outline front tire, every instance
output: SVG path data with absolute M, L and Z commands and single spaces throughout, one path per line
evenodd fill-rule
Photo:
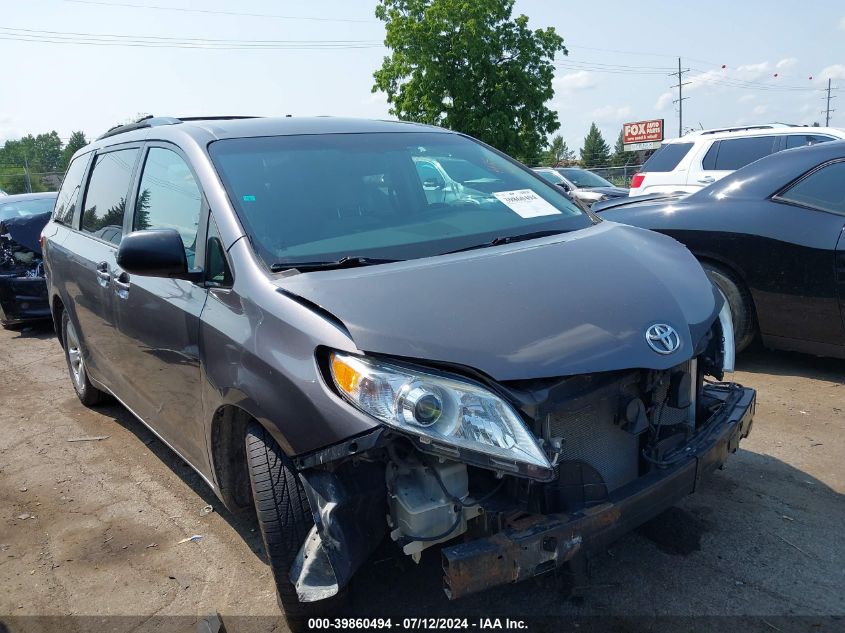
M 101 403 L 107 399 L 107 394 L 93 386 L 88 377 L 85 359 L 85 354 L 81 344 L 80 338 L 67 312 L 63 310 L 62 317 L 62 340 L 64 344 L 65 356 L 72 384 L 79 399 L 84 406 L 91 407 Z
M 707 263 L 701 263 L 710 280 L 721 290 L 729 305 L 734 329 L 735 347 L 737 353 L 747 348 L 753 341 L 756 335 L 756 322 L 753 301 L 747 289 L 729 273 Z
M 276 583 L 279 603 L 284 612 L 290 627 L 295 630 L 304 628 L 307 618 L 316 616 L 325 617 L 344 604 L 346 593 L 343 589 L 336 596 L 316 602 L 300 602 L 295 588 L 290 579 L 290 571 L 296 557 L 314 523 L 312 512 L 302 483 L 289 464 L 287 457 L 266 429 L 256 422 L 251 422 L 247 428 L 245 441 L 247 461 L 256 514 L 263 540 L 267 558 Z

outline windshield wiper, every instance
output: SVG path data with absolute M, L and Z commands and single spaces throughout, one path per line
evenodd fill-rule
M 380 259 L 357 256 L 345 256 L 333 261 L 279 262 L 275 263 L 270 266 L 271 272 L 280 272 L 294 269 L 300 272 L 349 268 L 390 263 L 398 262 L 404 260 L 392 259 Z
M 569 231 L 559 229 L 547 230 L 511 236 L 501 236 L 484 243 L 473 245 L 442 253 L 441 255 L 457 253 L 471 250 L 529 240 L 565 233 Z

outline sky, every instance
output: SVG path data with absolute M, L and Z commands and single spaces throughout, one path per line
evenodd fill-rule
M 389 119 L 385 95 L 371 92 L 373 72 L 386 54 L 383 24 L 374 17 L 375 0 L 288 1 L 284 0 L 202 0 L 0 0 L 0 141 L 53 130 L 66 140 L 74 130 L 83 130 L 89 139 L 142 113 L 169 116 L 234 115 L 293 116 L 326 115 Z M 517 0 L 514 14 L 527 14 L 531 28 L 553 26 L 565 41 L 569 54 L 556 57 L 555 96 L 548 105 L 559 114 L 561 135 L 576 152 L 593 120 L 612 146 L 624 122 L 664 117 L 667 138 L 678 136 L 677 90 L 671 90 L 680 55 L 684 77 L 683 128 L 720 127 L 777 121 L 802 124 L 824 121 L 826 79 L 831 78 L 834 88 L 845 87 L 845 3 L 824 0 L 800 5 L 782 0 L 680 3 L 676 1 L 573 3 L 545 0 Z M 845 128 L 845 89 L 833 90 L 831 126 Z

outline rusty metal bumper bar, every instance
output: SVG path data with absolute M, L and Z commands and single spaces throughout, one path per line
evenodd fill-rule
M 528 515 L 515 519 L 502 531 L 490 537 L 443 548 L 444 591 L 451 600 L 499 585 L 517 582 L 551 570 L 565 563 L 579 553 L 601 548 L 665 510 L 696 489 L 701 477 L 724 464 L 729 453 L 735 452 L 741 439 L 747 436 L 752 426 L 756 397 L 755 390 L 731 385 L 707 389 L 708 395 L 722 400 L 723 404 L 719 410 L 699 433 L 698 438 L 683 460 L 668 468 L 659 468 L 612 493 L 609 502 L 574 514 Z

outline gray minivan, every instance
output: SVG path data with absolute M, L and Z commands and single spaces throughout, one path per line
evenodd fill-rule
M 688 250 L 666 236 L 605 221 L 572 205 L 559 191 L 507 156 L 462 134 L 410 123 L 333 119 L 148 119 L 111 131 L 73 156 L 43 239 L 51 308 L 74 388 L 85 406 L 114 396 L 196 470 L 236 517 L 257 518 L 284 611 L 293 622 L 336 606 L 354 573 L 386 536 L 415 560 L 435 545 L 442 555 L 446 595 L 454 598 L 549 571 L 620 536 L 694 491 L 704 473 L 722 465 L 751 427 L 756 393 L 722 378 L 733 362 L 731 320 L 722 298 Z M 448 165 L 449 183 L 431 176 L 431 165 Z M 448 195 L 433 195 L 437 186 L 450 186 Z

